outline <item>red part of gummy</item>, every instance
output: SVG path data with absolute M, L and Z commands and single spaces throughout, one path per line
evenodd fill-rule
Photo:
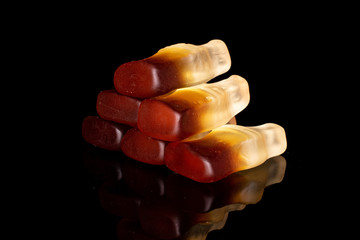
M 167 142 L 160 140 L 155 139 L 145 135 L 135 128 L 128 131 L 123 138 L 121 145 L 121 148 L 125 155 L 136 160 L 146 163 L 150 164 L 159 165 L 164 165 L 164 157 L 165 147 Z
M 98 95 L 96 106 L 97 112 L 101 118 L 112 121 L 129 125 L 135 127 L 137 126 L 138 111 L 141 101 L 135 98 L 124 96 L 118 93 L 114 90 L 104 90 L 106 91 L 101 91 Z
M 125 133 L 129 128 L 128 126 L 108 121 L 96 116 L 89 116 L 83 119 L 82 126 L 82 135 L 85 140 L 89 143 L 94 145 L 94 146 L 108 150 L 116 151 L 120 151 L 121 149 L 120 143 L 122 138 Z

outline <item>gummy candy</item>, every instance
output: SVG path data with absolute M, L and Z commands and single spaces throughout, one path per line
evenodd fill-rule
M 165 147 L 168 142 L 166 141 L 156 139 L 148 136 L 143 133 L 136 128 L 132 128 L 126 132 L 121 141 L 121 148 L 124 154 L 133 159 L 146 163 L 156 165 L 165 165 L 164 158 Z M 194 140 L 203 137 L 211 131 L 207 132 L 204 132 L 204 134 L 196 134 L 186 140 Z M 234 116 L 227 124 L 236 124 L 236 118 Z
M 96 107 L 97 112 L 101 118 L 107 120 L 129 125 L 133 127 L 137 127 L 138 110 L 141 102 L 141 100 L 127 96 L 122 95 L 118 93 L 113 89 L 109 90 L 104 90 L 99 93 L 97 98 Z M 236 124 L 236 119 L 234 116 L 229 122 L 229 124 Z
M 126 131 L 131 127 L 124 125 L 102 119 L 102 118 L 95 116 L 87 116 L 82 123 L 82 135 L 85 140 L 89 143 L 94 145 L 97 147 L 102 148 L 108 150 L 117 151 L 121 151 L 121 140 Z
M 245 127 L 237 125 L 224 125 L 213 130 L 207 135 L 200 139 L 191 141 L 173 142 L 168 144 L 165 150 L 165 163 L 169 169 L 179 174 L 199 182 L 214 182 L 224 178 L 232 173 L 243 170 L 255 167 L 266 161 L 268 158 L 282 154 L 285 150 L 287 145 L 285 133 L 284 129 L 280 125 L 269 123 L 254 127 Z
M 138 111 L 141 101 L 135 98 L 130 97 L 121 95 L 114 90 L 103 90 L 98 95 L 96 106 L 97 112 L 101 118 L 112 121 L 129 125 L 135 127 L 137 126 L 137 121 Z
M 232 173 L 257 166 L 271 157 L 283 153 L 286 148 L 286 138 L 284 129 L 280 126 L 275 124 L 266 124 L 255 127 L 248 127 L 236 126 L 235 115 L 248 106 L 250 98 L 248 82 L 238 75 L 233 75 L 226 79 L 212 83 L 206 83 L 215 77 L 228 71 L 231 65 L 231 59 L 226 44 L 222 41 L 216 39 L 202 45 L 180 43 L 163 48 L 153 55 L 141 60 L 124 63 L 116 69 L 113 81 L 115 89 L 102 91 L 98 95 L 96 106 L 97 113 L 101 117 L 89 116 L 83 120 L 82 135 L 86 141 L 98 147 L 110 150 L 123 151 L 125 155 L 142 162 L 154 165 L 165 165 L 175 172 L 199 182 L 214 182 L 224 178 Z
M 208 131 L 227 123 L 230 119 L 245 108 L 248 104 L 250 98 L 248 84 L 245 79 L 237 75 L 233 75 L 227 79 L 215 83 L 207 84 L 202 84 L 191 87 L 177 89 L 169 93 L 149 99 L 144 99 L 140 105 L 138 116 L 138 126 L 139 130 L 151 137 L 167 141 L 178 141 L 202 132 Z
M 115 72 L 114 77 L 114 85 L 117 91 L 124 95 L 140 98 L 148 98 L 167 93 L 173 89 L 190 86 L 206 82 L 219 75 L 228 71 L 231 65 L 231 59 L 226 44 L 220 40 L 213 40 L 205 44 L 196 46 L 196 45 L 180 43 L 160 49 L 157 53 L 152 56 L 145 59 L 126 63 L 119 66 Z
M 164 157 L 165 147 L 167 142 L 160 140 L 154 139 L 142 133 L 136 128 L 131 128 L 125 135 L 123 139 L 121 144 L 121 148 L 125 155 L 139 161 L 150 164 L 159 165 L 164 165 Z

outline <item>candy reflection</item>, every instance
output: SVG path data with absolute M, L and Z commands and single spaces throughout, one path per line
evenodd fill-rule
M 84 161 L 90 172 L 100 180 L 99 195 L 101 205 L 109 213 L 121 217 L 117 227 L 118 239 L 205 239 L 209 232 L 216 229 L 220 229 L 225 225 L 229 212 L 243 210 L 247 204 L 255 204 L 261 200 L 265 187 L 281 182 L 285 173 L 286 163 L 285 159 L 281 156 L 268 159 L 265 163 L 255 168 L 235 173 L 215 183 L 199 183 L 173 173 L 165 167 L 148 165 L 129 159 L 118 160 L 119 155 L 111 154 L 105 156 L 101 152 L 93 151 L 84 155 Z

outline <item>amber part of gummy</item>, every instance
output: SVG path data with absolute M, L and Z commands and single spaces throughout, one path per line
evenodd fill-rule
M 220 40 L 213 40 L 205 44 L 196 46 L 196 45 L 182 43 L 173 45 L 160 49 L 157 53 L 152 56 L 142 60 L 134 61 L 123 64 L 116 69 L 114 76 L 114 85 L 117 91 L 124 95 L 140 98 L 147 98 L 157 96 L 168 92 L 177 88 L 191 86 L 206 82 L 219 75 L 229 70 L 231 63 L 229 52 L 224 42 Z
M 102 148 L 108 150 L 117 151 L 121 151 L 121 140 L 126 131 L 129 129 L 129 126 L 124 125 L 102 119 L 102 118 L 95 116 L 89 116 L 83 119 L 82 126 L 82 135 L 85 140 L 89 143 L 97 147 Z
M 245 79 L 237 75 L 234 75 L 224 80 L 215 83 L 207 84 L 202 84 L 191 87 L 177 89 L 169 93 L 149 99 L 143 100 L 140 106 L 138 114 L 138 128 L 147 135 L 155 138 L 167 141 L 178 141 L 199 133 L 208 131 L 225 124 L 234 116 L 241 111 L 248 105 L 250 97 L 248 84 Z
M 137 129 L 132 127 L 125 135 L 122 140 L 121 148 L 125 155 L 131 158 L 145 163 L 157 165 L 164 165 L 164 157 L 165 147 L 167 142 L 160 140 L 152 138 L 144 134 Z
M 225 125 L 213 130 L 206 136 L 198 140 L 169 143 L 165 150 L 165 163 L 168 168 L 179 174 L 199 182 L 215 182 L 235 172 L 255 167 L 266 161 L 268 158 L 282 154 L 286 149 L 287 143 L 284 129 L 280 126 L 275 124 L 270 123 L 254 127 L 245 127 L 237 125 Z
M 104 90 L 98 94 L 96 106 L 97 112 L 101 118 L 112 121 L 129 125 L 135 127 L 137 126 L 138 111 L 141 101 L 135 98 L 124 96 L 116 92 L 116 90 Z

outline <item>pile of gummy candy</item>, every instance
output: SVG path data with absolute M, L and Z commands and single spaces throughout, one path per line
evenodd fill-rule
M 226 79 L 212 83 L 207 82 L 229 70 L 231 65 L 231 58 L 226 44 L 220 40 L 213 40 L 205 44 L 197 45 L 180 43 L 160 49 L 157 53 L 150 57 L 140 60 L 124 63 L 117 68 L 114 75 L 114 89 L 101 91 L 97 98 L 96 109 L 99 116 L 89 116 L 84 119 L 82 125 L 82 136 L 89 143 L 97 147 L 114 151 L 121 151 L 130 158 L 146 163 L 156 165 L 165 165 L 174 172 L 196 181 L 205 183 L 218 181 L 233 173 L 258 166 L 270 158 L 281 154 L 286 150 L 287 144 L 285 132 L 281 126 L 271 123 L 251 127 L 237 126 L 235 116 L 244 109 L 250 102 L 249 85 L 245 79 L 237 75 L 233 75 Z

